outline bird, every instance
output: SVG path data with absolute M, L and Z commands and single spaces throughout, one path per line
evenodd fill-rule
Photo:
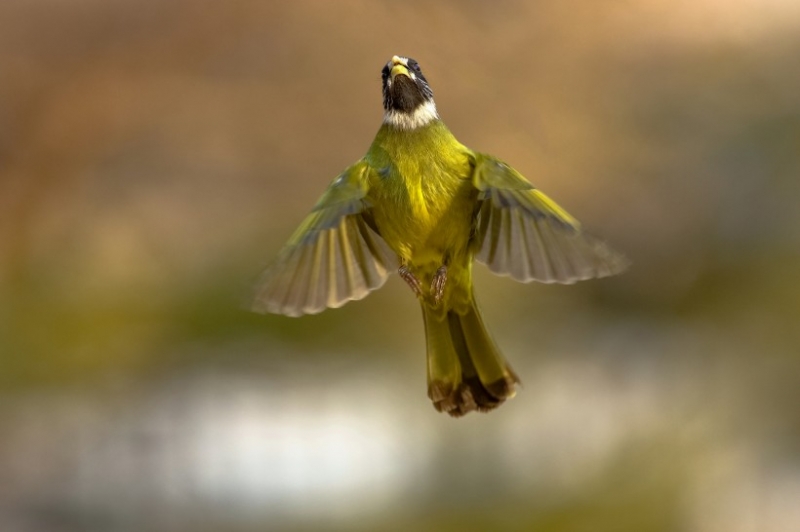
M 586 231 L 578 221 L 505 162 L 462 145 L 439 117 L 430 86 L 416 59 L 395 55 L 382 67 L 383 122 L 366 154 L 336 177 L 284 247 L 262 273 L 256 285 L 252 311 L 295 316 L 317 313 L 362 298 L 381 286 L 396 271 L 421 303 L 426 342 L 428 396 L 436 410 L 457 418 L 473 411 L 488 412 L 514 396 L 520 381 L 489 334 L 475 300 L 472 277 L 473 261 L 483 262 L 495 274 L 509 276 L 519 282 L 569 283 L 621 273 L 629 260 Z

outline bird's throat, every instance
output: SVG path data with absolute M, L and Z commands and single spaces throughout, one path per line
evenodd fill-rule
M 418 106 L 412 111 L 407 111 L 395 109 L 389 109 L 385 112 L 383 122 L 403 130 L 412 130 L 426 125 L 439 118 L 435 104 L 432 100 L 425 102 Z

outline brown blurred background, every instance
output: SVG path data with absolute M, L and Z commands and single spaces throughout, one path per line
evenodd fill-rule
M 800 33 L 800 3 L 790 0 L 326 2 L 163 0 L 6 0 L 0 3 L 0 531 L 41 531 L 470 530 L 782 532 L 800 529 Z M 493 413 L 453 420 L 435 412 L 426 397 L 423 331 L 416 301 L 397 278 L 363 301 L 305 319 L 253 315 L 242 309 L 252 282 L 335 176 L 365 152 L 381 120 L 380 68 L 395 53 L 419 59 L 435 91 L 440 114 L 463 143 L 505 159 L 633 261 L 624 276 L 570 286 L 519 285 L 477 267 L 476 290 L 490 328 L 525 384 L 518 396 Z

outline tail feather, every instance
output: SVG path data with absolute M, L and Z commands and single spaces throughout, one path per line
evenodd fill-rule
M 520 381 L 505 361 L 485 327 L 480 314 L 473 300 L 464 313 L 458 313 L 454 310 L 443 312 L 423 304 L 423 314 L 425 323 L 428 365 L 428 394 L 437 410 L 458 417 L 474 410 L 485 412 L 494 409 L 515 394 L 515 385 Z

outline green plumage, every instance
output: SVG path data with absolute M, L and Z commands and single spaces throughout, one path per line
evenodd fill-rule
M 474 257 L 487 264 L 492 271 L 518 280 L 566 283 L 614 274 L 624 269 L 627 261 L 584 232 L 577 221 L 509 166 L 495 158 L 472 151 L 459 143 L 435 113 L 430 88 L 413 60 L 395 57 L 384 70 L 384 95 L 387 117 L 365 157 L 337 177 L 270 267 L 262 274 L 253 308 L 293 316 L 321 311 L 364 296 L 384 283 L 390 272 L 397 268 L 420 300 L 425 325 L 428 365 L 428 392 L 436 408 L 457 417 L 473 410 L 488 411 L 512 396 L 518 379 L 506 363 L 484 325 L 474 299 L 472 284 L 472 265 Z M 391 92 L 414 90 L 421 86 L 416 98 L 432 105 L 411 109 L 391 107 L 396 100 L 406 106 L 409 99 Z M 404 76 L 417 82 L 393 85 L 391 80 Z

